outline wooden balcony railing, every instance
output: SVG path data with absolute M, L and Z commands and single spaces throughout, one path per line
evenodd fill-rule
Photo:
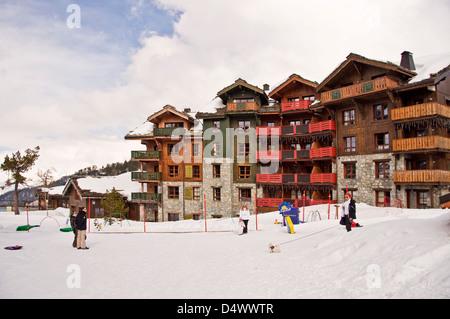
M 313 149 L 297 150 L 293 150 L 271 151 L 270 150 L 264 151 L 257 151 L 257 160 L 263 159 L 268 160 L 268 159 L 275 160 L 275 159 L 282 160 L 280 159 L 286 160 L 309 159 L 316 159 L 321 158 L 336 157 L 336 147 L 326 147 L 322 148 Z
M 281 127 L 256 127 L 256 132 L 257 136 L 265 136 L 276 135 L 280 135 L 281 133 Z
M 428 136 L 422 137 L 409 138 L 393 140 L 393 152 L 403 152 L 423 150 L 429 150 L 433 149 L 438 150 L 450 150 L 450 138 L 439 136 Z
M 280 160 L 281 158 L 281 151 L 272 151 L 269 150 L 265 151 L 257 151 L 257 160 L 262 160 L 260 159 L 267 160 Z
M 307 100 L 302 100 L 304 101 L 288 102 L 281 103 L 281 111 L 283 112 L 299 110 L 309 110 L 309 106 L 311 105 L 313 101 Z
M 440 170 L 410 170 L 406 171 L 394 171 L 394 183 L 450 183 L 450 171 Z
M 135 160 L 159 160 L 161 157 L 161 151 L 131 151 L 131 158 Z
M 131 177 L 132 180 L 135 181 L 160 181 L 162 178 L 162 173 L 158 172 L 132 172 Z
M 161 196 L 160 194 L 152 193 L 133 193 L 130 195 L 132 195 L 131 197 L 133 201 L 154 202 L 161 202 Z
M 178 130 L 180 132 L 186 132 L 186 129 L 178 127 L 174 128 L 154 128 L 153 131 L 153 135 L 156 136 L 171 136 L 174 130 Z
M 312 184 L 321 183 L 319 184 L 326 183 L 336 183 L 336 173 L 325 173 L 323 174 L 257 174 L 256 183 L 277 183 L 281 184 L 290 183 L 303 183 Z
M 246 102 L 244 103 L 227 103 L 227 111 L 257 111 L 259 108 L 258 104 L 255 102 Z
M 447 118 L 450 118 L 450 106 L 443 105 L 436 102 L 427 103 L 410 106 L 393 109 L 391 111 L 391 117 L 392 121 L 398 121 L 411 119 L 424 117 L 431 116 L 440 115 Z
M 363 82 L 356 84 L 321 93 L 321 97 L 320 99 L 322 103 L 325 103 L 358 96 L 393 88 L 398 85 L 395 81 L 385 76 L 369 81 Z

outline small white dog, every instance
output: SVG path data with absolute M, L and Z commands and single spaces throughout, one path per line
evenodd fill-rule
M 271 242 L 269 245 L 270 253 L 280 253 L 281 251 L 279 246 L 277 245 L 273 245 Z

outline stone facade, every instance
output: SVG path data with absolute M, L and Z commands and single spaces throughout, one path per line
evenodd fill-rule
M 375 154 L 348 156 L 342 156 L 338 157 L 336 162 L 337 174 L 337 201 L 342 202 L 346 189 L 352 191 L 356 202 L 362 202 L 372 206 L 376 206 L 376 192 L 390 192 L 392 198 L 394 195 L 395 187 L 393 180 L 392 172 L 394 168 L 394 155 L 390 153 L 381 153 L 379 154 Z M 389 178 L 376 178 L 376 161 L 389 161 L 390 167 L 390 171 Z M 348 179 L 344 177 L 344 165 L 347 163 L 356 163 L 356 178 Z

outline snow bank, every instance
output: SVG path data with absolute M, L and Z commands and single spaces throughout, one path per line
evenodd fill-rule
M 146 223 L 146 233 L 142 233 L 144 223 L 125 220 L 97 231 L 91 219 L 91 233 L 87 235 L 87 243 L 90 249 L 85 251 L 72 248 L 73 233 L 59 232 L 59 227 L 65 227 L 69 210 L 62 209 L 46 212 L 30 212 L 30 224 L 42 224 L 41 228 L 32 228 L 29 233 L 14 231 L 17 226 L 26 224 L 26 213 L 16 216 L 11 213 L 0 213 L 0 242 L 2 246 L 23 245 L 23 249 L 15 251 L 0 249 L 0 298 L 163 298 L 200 299 L 259 298 L 263 299 L 302 298 L 450 298 L 450 216 L 448 210 L 407 210 L 379 208 L 357 204 L 358 222 L 364 226 L 347 233 L 344 226 L 339 225 L 332 212 L 331 219 L 327 220 L 327 205 L 305 208 L 305 219 L 311 210 L 319 210 L 322 220 L 295 225 L 295 234 L 289 234 L 286 228 L 274 222 L 282 220 L 277 212 L 258 215 L 258 231 L 254 215 L 250 221 L 248 234 L 239 236 L 234 232 L 238 220 L 228 218 L 207 220 L 208 232 L 204 232 L 204 220 L 160 223 Z M 280 246 L 281 253 L 270 253 L 269 243 Z M 303 212 L 300 208 L 300 219 Z

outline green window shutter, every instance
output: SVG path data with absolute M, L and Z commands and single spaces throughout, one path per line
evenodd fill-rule
M 185 196 L 185 200 L 192 200 L 193 198 L 193 188 L 191 187 L 185 187 L 184 196 Z
M 185 177 L 188 178 L 192 178 L 193 176 L 193 172 L 192 165 L 185 165 Z

